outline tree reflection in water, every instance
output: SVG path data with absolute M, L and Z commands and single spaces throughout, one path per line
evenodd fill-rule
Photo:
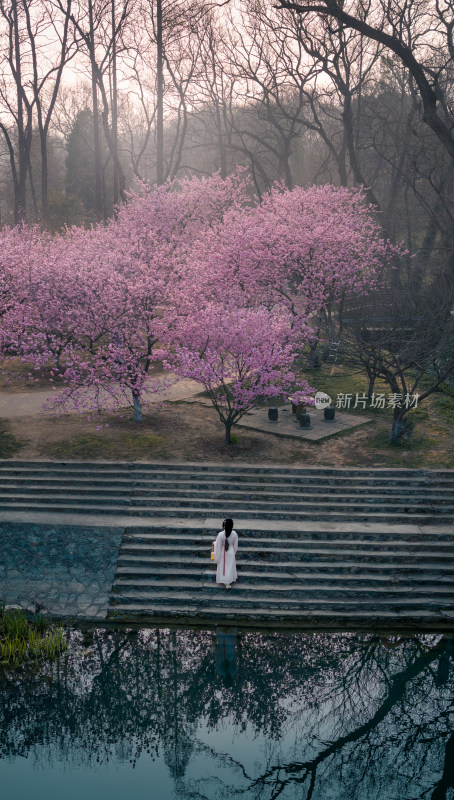
M 210 631 L 147 629 L 139 631 L 95 630 L 89 635 L 74 633 L 72 650 L 56 665 L 38 675 L 0 681 L 0 757 L 33 757 L 45 769 L 57 763 L 91 765 L 130 761 L 133 768 L 138 758 L 164 759 L 175 782 L 176 798 L 222 798 L 236 794 L 262 800 L 281 798 L 308 800 L 343 797 L 362 800 L 385 798 L 451 800 L 454 786 L 453 679 L 450 664 L 450 639 L 436 634 L 394 638 L 355 634 L 300 634 L 239 632 L 218 626 L 215 639 Z M 249 744 L 244 751 L 217 749 L 218 733 L 229 729 L 231 739 Z M 204 769 L 196 773 L 203 756 Z

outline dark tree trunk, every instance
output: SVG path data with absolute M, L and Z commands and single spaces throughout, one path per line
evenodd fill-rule
M 164 182 L 164 140 L 163 117 L 163 97 L 164 93 L 163 76 L 163 41 L 162 0 L 157 0 L 157 111 L 156 109 L 157 117 L 156 139 L 157 155 L 156 176 L 157 184 L 161 186 Z
M 222 127 L 222 122 L 220 109 L 218 101 L 216 97 L 215 101 L 215 111 L 217 134 L 217 139 L 220 162 L 220 168 L 221 178 L 225 179 L 227 175 L 227 164 L 226 151 Z
M 41 215 L 42 221 L 46 227 L 49 219 L 48 202 L 48 164 L 47 141 L 47 136 L 42 132 L 40 136 L 41 142 Z
M 114 153 L 113 156 L 113 196 L 114 206 L 118 205 L 120 197 L 120 185 L 118 165 L 119 165 L 118 146 L 118 115 L 117 92 L 117 66 L 116 61 L 117 59 L 115 13 L 115 0 L 112 0 L 111 5 L 112 41 L 112 101 L 111 105 L 112 109 L 112 137 Z
M 142 423 L 142 408 L 140 399 L 140 395 L 134 391 L 132 393 L 134 412 L 134 420 Z
M 92 98 L 93 110 L 94 153 L 95 161 L 95 202 L 96 216 L 98 221 L 103 220 L 102 177 L 101 152 L 100 141 L 98 99 L 97 92 L 96 69 L 96 61 L 94 37 L 93 8 L 93 0 L 89 0 L 89 22 L 90 30 L 89 34 L 90 40 L 89 44 L 90 50 Z
M 392 444 L 397 444 L 407 427 L 403 421 L 406 409 L 395 407 L 393 412 L 393 416 L 391 429 L 389 439 Z
M 24 124 L 21 65 L 20 44 L 17 0 L 13 0 L 14 51 L 16 92 L 17 100 L 18 159 L 19 164 L 17 188 L 14 200 L 14 218 L 16 224 L 25 219 L 26 213 L 26 182 L 28 162 L 27 153 L 27 145 Z
M 380 205 L 374 193 L 365 180 L 360 166 L 354 142 L 353 120 L 353 116 L 350 91 L 344 94 L 344 104 L 342 117 L 345 134 L 345 140 L 348 152 L 350 163 L 356 184 L 360 186 L 364 186 L 368 201 L 380 210 Z

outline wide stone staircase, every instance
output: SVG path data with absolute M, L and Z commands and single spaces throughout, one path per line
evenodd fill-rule
M 156 526 L 152 528 L 128 528 L 124 534 L 112 596 L 112 614 L 146 614 L 161 618 L 172 617 L 249 620 L 264 622 L 282 621 L 377 620 L 401 622 L 410 619 L 426 622 L 454 618 L 454 532 L 413 532 L 374 526 L 363 530 L 287 530 L 281 527 L 278 531 L 238 528 L 240 538 L 238 554 L 239 581 L 230 592 L 215 584 L 215 566 L 210 563 L 209 556 L 213 532 L 187 527 L 174 531 Z
M 151 618 L 269 623 L 356 623 L 382 622 L 399 626 L 408 623 L 448 623 L 454 619 L 454 470 L 420 470 L 208 465 L 22 462 L 14 461 L 0 463 L 0 518 L 66 519 L 98 525 L 120 525 L 124 530 L 111 597 L 110 616 Z M 215 565 L 210 560 L 211 544 L 225 516 L 233 516 L 239 536 L 238 567 L 239 579 L 230 592 L 215 583 Z
M 222 518 L 229 514 L 236 519 L 265 519 L 279 526 L 282 521 L 356 521 L 427 524 L 454 523 L 454 470 L 341 469 L 316 467 L 301 468 L 262 466 L 123 464 L 99 462 L 34 462 L 0 461 L 0 510 L 23 510 L 42 512 L 105 514 L 135 517 Z

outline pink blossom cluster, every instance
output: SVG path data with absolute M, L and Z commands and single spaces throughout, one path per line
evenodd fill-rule
M 200 382 L 217 406 L 227 415 L 232 411 L 238 416 L 252 406 L 258 397 L 281 397 L 298 379 L 292 370 L 296 354 L 290 334 L 290 315 L 284 310 L 270 311 L 264 307 L 251 307 L 233 308 L 214 303 L 205 306 L 197 317 L 182 317 L 173 330 L 171 346 L 166 353 L 161 352 L 165 365 L 180 375 Z M 309 383 L 304 379 L 299 379 L 299 392 L 310 392 Z
M 222 225 L 204 231 L 193 250 L 192 275 L 199 287 L 201 281 L 217 287 L 219 300 L 223 302 L 229 288 L 236 303 L 235 291 L 240 287 L 258 302 L 271 307 L 276 304 L 286 306 L 304 331 L 312 316 L 329 303 L 337 302 L 347 290 L 349 294 L 365 294 L 377 288 L 385 266 L 403 251 L 383 238 L 373 207 L 366 205 L 364 190 L 330 186 L 316 186 L 306 189 L 296 186 L 291 192 L 278 184 L 256 206 L 245 209 L 230 208 Z
M 18 355 L 37 370 L 52 363 L 55 375 L 66 386 L 53 403 L 57 410 L 71 406 L 80 410 L 124 406 L 128 395 L 139 419 L 143 400 L 162 386 L 150 379 L 150 364 L 159 357 L 173 373 L 199 382 L 208 392 L 227 428 L 260 398 L 276 397 L 291 391 L 306 397 L 312 388 L 292 370 L 296 353 L 315 336 L 313 318 L 325 305 L 336 301 L 346 292 L 362 295 L 377 287 L 384 268 L 400 251 L 382 238 L 379 225 L 362 191 L 329 186 L 289 191 L 278 185 L 259 203 L 252 201 L 243 170 L 227 178 L 185 179 L 152 189 L 143 185 L 118 212 L 117 219 L 89 230 L 74 227 L 52 237 L 34 228 L 5 228 L 0 231 L 0 345 L 4 358 Z

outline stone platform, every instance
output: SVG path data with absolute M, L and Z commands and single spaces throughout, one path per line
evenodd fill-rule
M 279 419 L 275 422 L 268 420 L 268 407 L 263 407 L 247 412 L 235 426 L 272 434 L 284 437 L 315 441 L 332 436 L 340 432 L 360 426 L 371 421 L 368 417 L 340 412 L 336 409 L 335 420 L 325 422 L 323 410 L 308 406 L 308 412 L 311 418 L 311 425 L 309 429 L 301 428 L 295 414 L 292 413 L 291 405 L 279 407 Z M 198 396 L 191 398 L 185 398 L 183 402 L 191 404 L 198 403 L 211 408 L 211 401 L 203 397 Z
M 246 414 L 240 421 L 237 426 L 263 432 L 275 434 L 280 436 L 314 441 L 329 437 L 342 431 L 348 430 L 370 422 L 370 418 L 340 412 L 336 409 L 335 420 L 325 422 L 323 410 L 312 407 L 308 408 L 308 412 L 311 418 L 311 426 L 308 430 L 301 428 L 290 407 L 279 407 L 279 419 L 273 422 L 268 419 L 266 408 L 256 409 Z

